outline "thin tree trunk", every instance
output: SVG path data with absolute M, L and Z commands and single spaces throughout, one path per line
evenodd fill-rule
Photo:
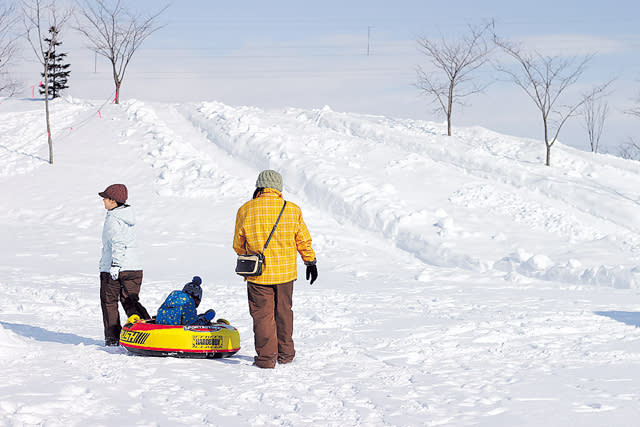
M 53 145 L 51 133 L 50 119 L 49 104 L 49 92 L 48 90 L 49 86 L 48 69 L 45 65 L 45 74 L 44 78 L 45 90 L 45 100 L 46 122 L 48 139 L 49 153 L 49 163 L 53 165 Z
M 551 148 L 550 144 L 549 146 L 548 144 L 546 147 L 546 166 L 550 166 Z
M 550 166 L 550 160 L 551 146 L 549 143 L 548 128 L 547 117 L 543 114 L 544 133 L 544 137 L 546 148 L 546 166 Z
M 451 117 L 452 113 L 453 97 L 454 83 L 453 80 L 449 86 L 448 106 L 447 117 L 447 124 L 448 136 L 452 136 L 451 127 Z
M 115 85 L 115 92 L 116 90 L 114 101 L 115 104 L 119 104 L 119 100 L 120 92 L 121 81 L 119 81 L 118 76 L 116 69 L 116 65 L 113 61 L 112 63 L 113 77 Z
M 116 85 L 116 92 L 115 96 L 114 101 L 115 104 L 119 104 L 120 90 L 121 82 L 117 82 Z

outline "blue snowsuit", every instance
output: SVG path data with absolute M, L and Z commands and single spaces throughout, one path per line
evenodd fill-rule
M 198 321 L 198 317 L 194 300 L 192 296 L 182 291 L 176 290 L 171 292 L 159 309 L 156 318 L 156 324 L 177 325 L 193 325 Z

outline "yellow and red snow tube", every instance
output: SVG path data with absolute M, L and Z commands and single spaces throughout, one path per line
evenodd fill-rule
M 148 356 L 164 356 L 206 358 L 217 358 L 228 357 L 236 353 L 240 348 L 240 336 L 238 330 L 222 319 L 206 326 L 193 325 L 189 326 L 156 324 L 152 321 L 134 321 L 130 318 L 127 324 L 122 328 L 120 336 L 120 344 L 132 353 Z

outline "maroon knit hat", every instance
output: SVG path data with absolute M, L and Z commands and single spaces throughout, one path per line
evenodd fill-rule
M 128 197 L 128 193 L 127 188 L 124 184 L 114 184 L 109 186 L 102 192 L 98 193 L 100 197 L 112 199 L 119 203 L 125 203 Z

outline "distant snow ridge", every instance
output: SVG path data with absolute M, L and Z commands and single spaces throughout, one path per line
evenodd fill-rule
M 152 108 L 137 100 L 133 100 L 124 103 L 129 118 L 145 135 L 147 158 L 153 168 L 160 169 L 156 180 L 159 195 L 198 198 L 208 196 L 223 195 L 235 186 L 236 179 L 224 174 L 217 162 L 196 148 L 179 133 L 172 129 L 167 117 L 175 118 L 179 114 L 173 108 L 162 117 Z
M 620 288 L 640 288 L 640 269 L 636 267 L 629 268 L 622 266 L 601 266 L 585 268 L 579 261 L 572 259 L 563 264 L 556 263 L 545 255 L 536 255 L 523 258 L 521 253 L 514 253 L 494 263 L 494 269 L 506 272 L 509 279 L 515 273 L 528 277 L 532 277 L 544 280 L 558 281 L 567 283 L 582 284 Z
M 567 255 L 530 255 L 526 258 L 498 254 L 501 247 L 507 255 L 514 245 L 494 232 L 484 237 L 492 239 L 492 250 L 487 253 L 482 249 L 483 232 L 461 228 L 452 217 L 437 208 L 447 203 L 463 207 L 472 215 L 489 215 L 496 224 L 507 219 L 529 233 L 539 230 L 554 241 L 549 243 L 553 248 L 568 241 L 592 245 L 614 233 L 628 234 L 624 218 L 613 222 L 601 213 L 593 220 L 593 202 L 580 198 L 589 194 L 589 187 L 571 184 L 583 180 L 581 172 L 567 175 L 539 164 L 539 148 L 528 141 L 506 137 L 481 128 L 461 129 L 458 137 L 443 137 L 441 126 L 425 122 L 334 112 L 328 107 L 311 111 L 292 108 L 281 111 L 268 111 L 253 107 L 232 107 L 216 102 L 204 102 L 185 114 L 193 124 L 207 133 L 209 139 L 234 157 L 242 158 L 257 169 L 273 168 L 282 171 L 287 189 L 304 196 L 339 220 L 353 222 L 364 229 L 380 233 L 395 245 L 429 264 L 483 271 L 492 268 L 510 275 L 516 274 L 548 280 L 562 279 L 571 283 L 626 287 L 639 286 L 634 267 L 614 265 L 582 265 Z M 416 202 L 406 187 L 424 182 L 429 188 L 440 181 L 444 186 L 425 195 L 431 198 Z M 635 235 L 614 244 L 616 248 L 636 253 L 639 248 Z M 577 198 L 567 198 L 567 191 L 577 191 Z M 576 163 L 583 171 L 588 168 L 582 160 Z M 448 193 L 447 199 L 439 200 L 439 195 Z
M 323 208 L 340 220 L 351 221 L 365 229 L 381 233 L 398 246 L 413 253 L 420 259 L 431 264 L 452 267 L 461 266 L 465 268 L 484 269 L 486 264 L 471 256 L 459 253 L 443 244 L 435 231 L 424 232 L 405 228 L 405 218 L 414 214 L 403 210 L 405 203 L 392 183 L 382 184 L 371 162 L 379 162 L 381 170 L 387 166 L 388 161 L 383 152 L 389 149 L 379 140 L 371 140 L 357 136 L 346 136 L 331 129 L 317 127 L 317 115 L 302 110 L 288 109 L 283 112 L 269 112 L 251 107 L 233 108 L 217 102 L 208 102 L 200 105 L 189 117 L 195 124 L 207 132 L 210 139 L 235 156 L 243 158 L 259 169 L 277 169 L 283 173 L 286 187 L 296 192 L 303 193 L 316 205 Z M 373 159 L 366 158 L 374 148 L 383 153 Z M 360 162 L 366 162 L 366 168 L 359 168 Z M 434 227 L 430 224 L 421 224 L 430 230 Z
M 425 263 L 439 266 L 499 272 L 514 280 L 522 276 L 580 284 L 622 287 L 639 287 L 640 243 L 639 163 L 556 146 L 556 167 L 548 168 L 540 162 L 541 143 L 535 141 L 501 135 L 479 127 L 459 128 L 453 137 L 445 137 L 442 124 L 332 111 L 329 107 L 313 110 L 290 108 L 273 112 L 253 107 L 232 107 L 216 102 L 177 105 L 149 103 L 132 100 L 118 106 L 128 116 L 128 123 L 117 123 L 123 143 L 131 143 L 155 172 L 154 190 L 162 195 L 198 198 L 243 195 L 255 177 L 243 172 L 270 168 L 279 170 L 285 178 L 285 190 L 302 202 L 308 202 L 339 222 L 348 222 L 375 233 Z M 44 113 L 30 104 L 18 107 L 24 111 L 3 111 L 0 128 L 0 176 L 22 174 L 46 164 L 46 140 L 37 136 Z M 74 141 L 74 134 L 68 127 L 94 116 L 96 105 L 80 101 L 59 100 L 55 102 L 56 145 Z M 68 221 L 54 210 L 41 214 L 25 205 L 11 205 L 0 215 L 30 223 Z M 86 228 L 91 222 L 84 220 L 77 225 Z

